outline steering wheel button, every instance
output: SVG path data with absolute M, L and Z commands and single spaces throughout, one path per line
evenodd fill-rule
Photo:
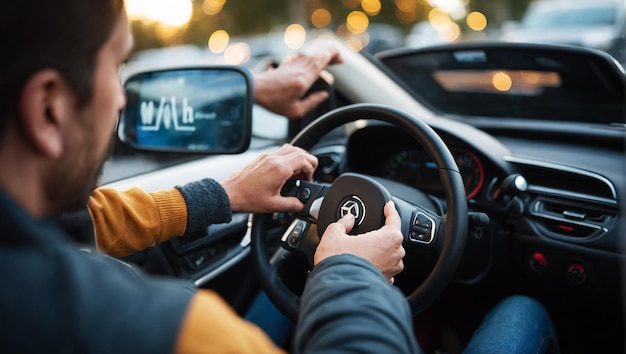
M 413 225 L 411 228 L 411 229 L 413 233 L 430 234 L 431 230 L 430 228 L 421 226 L 419 225 Z
M 288 229 L 285 233 L 281 238 L 282 243 L 288 248 L 297 248 L 302 235 L 306 232 L 308 225 L 307 221 L 300 219 L 295 219 L 292 223 Z
M 430 233 L 412 232 L 410 235 L 410 239 L 417 242 L 425 243 L 429 243 L 431 240 L 431 238 Z
M 301 235 L 300 232 L 294 230 L 291 234 L 288 239 L 288 244 L 289 246 L 294 248 L 297 247 L 300 236 Z
M 304 204 L 310 198 L 311 194 L 311 189 L 307 187 L 303 187 L 305 188 L 300 189 L 298 193 L 298 197 Z
M 425 215 L 422 213 L 417 213 L 415 219 L 414 225 L 418 225 L 422 227 L 430 229 L 432 227 L 432 223 L 430 219 Z

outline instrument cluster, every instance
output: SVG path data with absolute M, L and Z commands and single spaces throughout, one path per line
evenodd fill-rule
M 403 148 L 384 159 L 380 168 L 379 176 L 416 187 L 425 191 L 434 191 L 438 189 L 440 185 L 439 175 L 436 164 L 423 149 L 415 148 Z M 475 197 L 480 191 L 483 186 L 485 179 L 485 171 L 481 160 L 473 153 L 467 150 L 458 148 L 452 148 L 451 151 L 462 175 L 465 187 L 466 194 L 468 199 Z
M 443 191 L 437 166 L 433 160 L 422 146 L 402 131 L 394 127 L 385 127 L 380 126 L 362 129 L 351 136 L 347 149 L 349 168 L 355 172 L 369 174 L 396 181 L 435 195 L 442 195 Z M 476 198 L 485 187 L 488 178 L 485 164 L 478 154 L 458 142 L 452 141 L 448 146 L 459 168 L 464 182 L 467 199 Z

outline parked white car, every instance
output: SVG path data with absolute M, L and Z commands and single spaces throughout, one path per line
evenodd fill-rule
M 624 0 L 606 0 L 584 1 L 560 0 L 540 0 L 530 4 L 519 23 L 507 23 L 502 29 L 502 39 L 506 41 L 527 42 L 538 42 L 575 45 L 602 50 L 612 55 L 622 63 L 626 62 L 626 55 L 624 51 L 625 41 L 625 24 L 626 16 Z

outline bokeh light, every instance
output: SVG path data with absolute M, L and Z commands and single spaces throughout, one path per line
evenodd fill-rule
M 362 51 L 366 47 L 368 46 L 370 41 L 370 35 L 366 32 L 358 34 L 350 34 L 347 39 L 344 40 L 345 44 L 352 50 L 356 52 Z
M 345 40 L 346 39 L 350 38 L 352 35 L 352 34 L 348 29 L 344 22 L 343 24 L 339 25 L 336 30 L 335 32 L 337 37 Z
M 499 91 L 503 92 L 507 91 L 511 89 L 513 83 L 511 77 L 505 73 L 503 72 L 498 72 L 493 76 L 492 81 L 493 86 Z
M 302 25 L 296 24 L 290 24 L 286 29 L 284 33 L 284 41 L 288 48 L 293 49 L 298 49 L 302 47 L 306 40 L 306 31 Z
M 461 32 L 460 28 L 456 23 L 452 22 L 451 22 L 444 28 L 446 29 L 440 30 L 438 31 L 438 35 L 440 39 L 446 42 L 454 42 L 459 40 L 461 36 Z
M 222 53 L 227 47 L 230 40 L 229 33 L 224 30 L 218 30 L 213 32 L 210 37 L 208 41 L 208 48 L 214 53 Z
M 363 44 L 363 43 L 356 38 L 351 38 L 347 40 L 346 39 L 345 43 L 348 48 L 355 52 L 359 52 L 364 49 Z
M 465 17 L 467 13 L 466 6 L 469 1 L 461 0 L 427 0 L 429 4 L 435 8 L 439 8 L 449 16 L 454 19 L 461 19 Z
M 367 32 L 363 32 L 363 33 L 356 35 L 353 36 L 356 37 L 359 42 L 361 42 L 363 47 L 367 47 L 369 45 L 370 41 L 370 36 Z
M 314 11 L 311 16 L 311 23 L 317 28 L 322 28 L 327 26 L 331 23 L 332 19 L 331 13 L 326 9 L 321 8 Z
M 193 8 L 191 0 L 126 0 L 126 8 L 128 15 L 131 20 L 138 20 L 151 23 L 155 22 L 165 26 L 178 27 L 185 26 L 191 19 Z
M 369 20 L 366 14 L 360 11 L 352 11 L 347 17 L 346 21 L 346 25 L 349 31 L 356 34 L 365 32 L 369 25 Z
M 143 20 L 142 18 L 149 4 L 149 0 L 125 0 L 125 6 L 127 13 L 128 17 L 132 20 Z
M 445 31 L 452 22 L 448 14 L 442 11 L 438 8 L 434 8 L 429 11 L 428 18 L 429 22 L 434 29 L 438 31 Z
M 204 13 L 208 15 L 215 15 L 221 12 L 221 10 L 222 10 L 226 0 L 204 0 L 202 7 Z
M 430 22 L 431 26 L 436 30 L 440 32 L 448 30 L 453 23 L 451 19 L 446 15 L 445 14 L 441 14 L 434 17 L 433 18 Z
M 242 64 L 246 62 L 250 59 L 251 53 L 250 47 L 245 43 L 242 42 L 229 45 L 224 52 L 224 60 L 229 64 L 234 65 L 238 65 Z
M 485 29 L 487 25 L 487 19 L 483 13 L 474 11 L 468 14 L 466 18 L 466 22 L 469 28 L 475 31 L 481 31 Z
M 434 8 L 429 11 L 428 18 L 430 24 L 437 32 L 438 37 L 442 40 L 446 42 L 453 42 L 459 40 L 461 36 L 461 30 L 459 26 L 454 22 L 453 22 L 448 13 L 439 8 Z
M 373 16 L 377 15 L 380 11 L 382 6 L 380 2 L 380 0 L 362 0 L 361 2 L 361 6 L 364 12 L 369 15 Z

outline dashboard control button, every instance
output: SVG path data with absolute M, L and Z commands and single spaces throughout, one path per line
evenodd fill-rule
M 570 283 L 575 286 L 579 286 L 585 283 L 587 279 L 587 272 L 586 267 L 579 263 L 574 263 L 569 266 L 567 273 L 567 278 Z
M 531 255 L 530 264 L 530 268 L 535 272 L 539 273 L 545 271 L 548 265 L 548 261 L 546 257 L 543 253 L 539 252 L 536 252 Z

